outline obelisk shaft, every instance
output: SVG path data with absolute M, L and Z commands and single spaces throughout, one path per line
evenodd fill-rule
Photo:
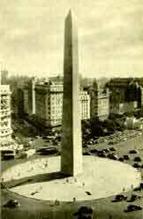
M 63 115 L 62 128 L 63 134 L 62 139 L 61 162 L 61 170 L 63 174 L 74 176 L 82 172 L 82 155 L 81 134 L 81 130 L 80 97 L 79 77 L 78 72 L 78 41 L 77 30 L 75 25 L 75 21 L 70 11 L 65 21 L 65 36 L 64 59 L 64 83 L 63 106 Z

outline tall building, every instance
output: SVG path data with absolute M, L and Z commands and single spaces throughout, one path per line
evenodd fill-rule
M 4 70 L 1 70 L 1 83 L 2 85 L 6 85 L 8 80 L 8 72 L 5 68 Z
M 24 108 L 24 112 L 28 115 L 32 115 L 36 113 L 35 98 L 35 90 L 36 78 L 33 78 L 29 80 L 26 84 L 23 90 L 23 94 Z
M 109 87 L 110 93 L 110 113 L 121 114 L 122 114 L 126 112 L 132 112 L 139 109 L 143 108 L 143 78 L 113 78 L 115 79 L 111 79 L 107 84 L 108 89 Z
M 84 89 L 89 93 L 90 97 L 90 114 L 91 118 L 95 118 L 96 117 L 102 120 L 104 120 L 108 118 L 109 114 L 109 89 L 105 87 L 105 84 L 95 80 L 89 87 L 85 87 Z
M 61 82 L 56 82 L 48 81 L 50 82 L 41 83 L 37 83 L 35 87 L 35 111 L 36 111 L 35 115 L 37 119 L 40 123 L 46 127 L 50 127 L 59 126 L 62 124 L 63 102 L 63 83 Z M 90 117 L 90 97 L 87 91 L 81 91 L 80 94 L 80 112 L 81 118 L 82 120 L 89 119 Z M 25 105 L 27 106 L 27 102 Z
M 81 125 L 80 102 L 80 87 L 78 67 L 78 38 L 76 24 L 75 19 L 71 11 L 70 11 L 66 18 L 65 23 L 65 30 L 64 61 L 64 82 L 63 105 L 62 128 L 63 135 L 62 136 L 61 162 L 61 172 L 67 175 L 74 176 L 82 172 L 82 152 L 81 129 Z
M 35 99 L 36 111 L 36 115 L 37 119 L 43 126 L 48 127 L 52 127 L 61 125 L 62 121 L 62 117 L 63 93 L 63 84 L 55 84 L 50 81 L 42 84 L 37 84 L 35 88 L 35 92 L 36 92 L 35 96 L 36 100 Z
M 8 146 L 10 144 L 11 140 L 12 129 L 11 128 L 11 104 L 10 102 L 11 98 L 11 94 L 9 85 L 2 85 L 0 82 L 0 146 Z
M 90 97 L 87 91 L 81 91 L 80 94 L 80 105 L 81 119 L 84 120 L 90 119 Z

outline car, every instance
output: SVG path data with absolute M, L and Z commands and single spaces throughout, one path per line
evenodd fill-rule
M 78 218 L 89 218 L 90 219 L 93 214 L 93 209 L 90 207 L 85 206 L 81 206 L 75 214 L 74 212 L 74 216 L 78 216 Z
M 143 188 L 143 183 L 142 181 L 138 187 L 134 188 L 134 191 L 141 191 Z
M 138 205 L 129 205 L 128 205 L 126 210 L 125 208 L 125 212 L 132 212 L 133 211 L 142 210 L 142 207 Z
M 124 160 L 129 160 L 130 159 L 128 155 L 126 154 L 124 155 L 123 156 Z
M 19 200 L 11 199 L 10 200 L 6 202 L 3 206 L 4 207 L 11 208 L 15 208 L 20 206 L 20 203 L 17 201 Z
M 3 182 L 0 182 L 0 187 L 1 189 L 5 189 L 6 187 Z
M 107 157 L 105 152 L 103 151 L 98 151 L 97 155 L 100 157 L 104 157 L 103 158 Z
M 115 151 L 117 150 L 113 147 L 110 147 L 109 150 L 111 151 Z
M 134 161 L 137 162 L 141 162 L 143 160 L 138 156 L 134 158 Z
M 137 163 L 133 163 L 135 164 L 131 165 L 135 168 L 141 168 L 141 165 Z
M 114 160 L 118 160 L 118 156 L 116 154 L 112 153 L 110 154 L 109 154 L 106 156 L 110 159 Z
M 58 153 L 58 152 L 57 148 L 50 146 L 52 147 L 43 147 L 36 150 L 36 154 L 37 153 L 41 155 L 49 155 Z
M 127 196 L 126 196 L 122 194 L 117 194 L 119 195 L 116 195 L 114 199 L 113 198 L 112 202 L 118 202 L 122 201 L 127 200 Z
M 9 149 L 5 150 L 1 150 L 1 156 L 2 160 L 7 160 L 14 159 L 16 155 L 16 154 L 15 150 Z
M 97 149 L 91 149 L 90 152 L 95 154 L 99 152 L 98 151 Z
M 83 151 L 83 155 L 90 155 L 92 154 L 88 151 Z
M 118 160 L 123 162 L 124 160 L 123 156 L 122 158 L 121 156 Z
M 140 188 L 143 189 L 143 182 L 140 183 Z
M 113 145 L 115 143 L 113 141 L 109 141 L 108 144 Z
M 139 186 L 134 188 L 133 191 L 141 191 L 143 189 L 141 185 L 141 183 Z
M 111 151 L 107 148 L 106 148 L 102 150 L 103 152 L 108 153 Z
M 141 198 L 141 196 L 134 194 L 132 194 L 130 200 L 129 198 L 128 202 L 132 202 L 136 200 Z
M 49 140 L 48 136 L 42 136 L 42 139 L 45 140 Z
M 133 149 L 134 150 L 130 150 L 129 153 L 132 154 L 137 154 L 139 152 L 137 150 Z
M 89 146 L 85 143 L 82 144 L 83 148 L 87 148 Z

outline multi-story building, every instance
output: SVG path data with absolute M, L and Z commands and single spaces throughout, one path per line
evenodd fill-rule
M 109 87 L 110 93 L 110 113 L 121 114 L 125 113 L 126 112 L 131 112 L 139 109 L 143 107 L 143 78 L 113 78 L 115 79 L 111 79 L 107 84 L 108 89 Z
M 11 136 L 12 132 L 11 125 L 11 120 L 10 99 L 11 94 L 9 85 L 1 85 L 0 83 L 0 146 L 3 146 L 8 145 L 11 141 Z
M 24 107 L 24 111 L 27 115 L 31 115 L 35 114 L 36 107 L 35 104 L 35 90 L 36 78 L 32 78 L 30 81 L 26 82 L 26 85 L 23 90 L 23 95 L 22 99 L 23 97 Z
M 90 96 L 90 112 L 91 118 L 96 118 L 96 117 L 102 120 L 104 120 L 108 118 L 109 114 L 109 89 L 105 87 L 105 84 L 95 80 L 90 86 L 85 88 L 85 90 L 87 90 Z
M 36 107 L 35 114 L 36 116 L 38 121 L 42 124 L 47 127 L 60 126 L 62 123 L 62 118 L 63 98 L 63 84 L 58 82 L 59 83 L 48 81 L 50 82 L 40 83 L 36 84 L 35 89 L 35 109 Z M 87 92 L 85 91 L 81 91 L 80 99 L 81 103 L 81 116 L 80 114 L 82 120 L 91 118 L 90 117 L 90 98 Z
M 28 115 L 30 116 L 34 114 L 37 121 L 47 127 L 50 126 L 57 126 L 61 125 L 62 121 L 62 115 L 63 93 L 63 84 L 62 80 L 49 80 L 48 82 L 38 81 L 36 82 L 34 78 L 34 81 L 29 82 L 25 88 L 24 91 L 24 112 Z M 88 119 L 91 117 L 97 117 L 103 120 L 109 117 L 109 89 L 104 87 L 105 83 L 97 83 L 97 81 L 95 81 L 92 86 L 87 87 L 83 89 L 81 89 L 80 97 L 81 105 L 81 115 L 80 115 L 82 120 Z
M 87 91 L 81 91 L 80 96 L 80 100 L 81 106 L 80 104 L 81 108 L 81 119 L 84 120 L 91 118 L 90 117 L 90 97 Z
M 4 70 L 1 70 L 1 83 L 2 85 L 7 84 L 8 80 L 8 71 L 6 69 L 2 69 Z
M 42 84 L 37 84 L 35 88 L 36 94 L 35 93 L 36 101 L 35 99 L 36 109 L 36 116 L 39 122 L 45 126 L 48 127 L 52 126 L 56 126 L 61 125 L 62 121 L 62 108 L 63 90 L 63 85 L 61 84 L 54 84 L 51 82 L 46 82 Z

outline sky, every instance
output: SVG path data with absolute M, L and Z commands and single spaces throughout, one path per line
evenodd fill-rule
M 51 76 L 63 74 L 63 62 L 64 28 L 64 21 L 69 9 L 72 9 L 77 19 L 79 42 L 79 73 L 86 77 L 115 77 L 143 76 L 143 1 L 139 0 L 68 0 L 0 0 L 0 62 L 1 68 L 7 68 L 10 74 L 19 74 Z

